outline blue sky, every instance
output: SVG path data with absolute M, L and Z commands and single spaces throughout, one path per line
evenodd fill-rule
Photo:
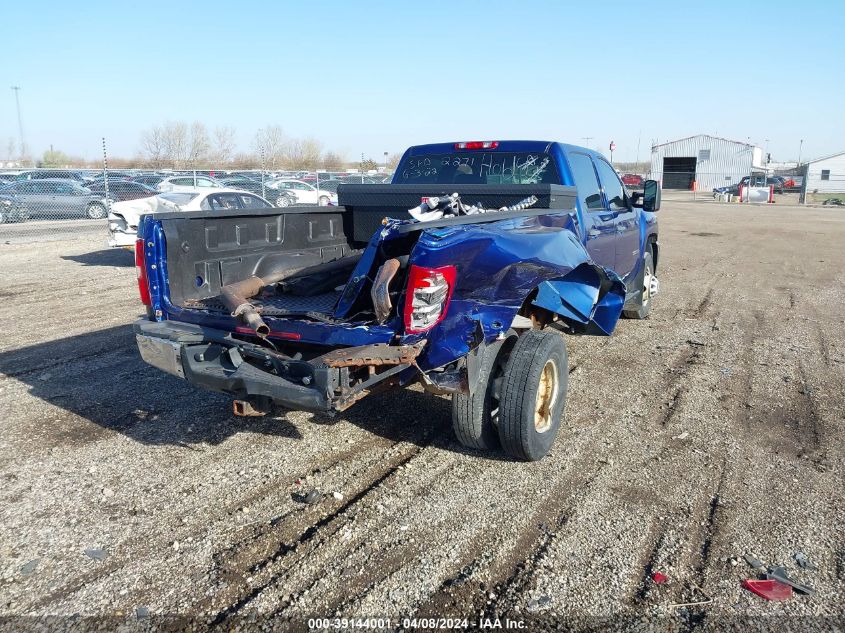
M 38 155 L 52 144 L 58 149 L 92 159 L 100 155 L 100 138 L 105 135 L 112 155 L 133 156 L 143 129 L 169 120 L 202 121 L 209 126 L 234 125 L 242 149 L 248 148 L 257 128 L 279 124 L 289 136 L 313 136 L 350 159 L 400 151 L 410 144 L 454 140 L 528 138 L 563 140 L 605 149 L 612 139 L 617 143 L 616 160 L 631 160 L 647 156 L 651 144 L 703 132 L 768 145 L 774 160 L 795 159 L 803 137 L 803 158 L 845 150 L 845 71 L 845 5 L 838 1 L 796 2 L 586 2 L 520 1 L 302 2 L 103 2 L 88 0 L 74 3 L 20 2 L 4 4 L 3 97 L 0 101 L 0 157 L 5 157 L 8 138 L 17 137 L 14 95 L 8 86 L 19 85 L 26 143 Z

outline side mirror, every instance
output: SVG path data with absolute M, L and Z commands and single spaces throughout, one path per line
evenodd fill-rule
M 661 190 L 658 182 L 654 180 L 646 180 L 644 184 L 642 207 L 646 211 L 651 211 L 653 212 L 659 210 L 661 199 Z

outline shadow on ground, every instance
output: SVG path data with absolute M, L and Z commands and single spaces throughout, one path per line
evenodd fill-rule
M 88 266 L 125 267 L 134 267 L 134 253 L 127 249 L 119 248 L 115 248 L 74 255 L 61 255 L 62 259 L 82 264 Z
M 245 432 L 301 439 L 300 422 L 290 422 L 290 412 L 283 411 L 273 416 L 249 418 L 233 416 L 230 396 L 206 391 L 151 367 L 142 361 L 137 351 L 131 326 L 125 325 L 97 331 L 0 353 L 0 373 L 27 384 L 30 394 L 72 415 L 50 415 L 55 418 L 47 430 L 47 440 L 55 446 L 96 441 L 108 435 L 103 430 L 117 432 L 146 445 L 174 445 L 190 448 L 198 444 L 218 444 L 237 433 Z M 451 418 L 449 400 L 412 390 L 402 389 L 374 395 L 334 418 L 315 413 L 306 423 L 333 424 L 339 421 L 346 421 L 392 441 L 407 441 L 421 446 L 433 443 L 452 449 L 458 448 L 448 432 Z

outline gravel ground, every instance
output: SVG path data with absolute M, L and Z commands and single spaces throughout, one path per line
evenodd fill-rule
M 569 337 L 570 388 L 564 426 L 550 457 L 531 465 L 462 449 L 451 436 L 449 402 L 414 388 L 366 399 L 334 421 L 297 411 L 274 418 L 235 418 L 227 397 L 201 391 L 143 364 L 135 348 L 130 324 L 140 313 L 131 252 L 105 250 L 102 234 L 88 232 L 37 244 L 0 238 L 0 598 L 0 627 L 159 622 L 166 616 L 230 627 L 254 620 L 306 631 L 309 617 L 385 617 L 398 629 L 405 617 L 465 617 L 472 628 L 496 617 L 522 623 L 526 629 L 601 628 L 705 630 L 728 627 L 824 630 L 843 625 L 845 585 L 845 516 L 842 437 L 845 426 L 845 217 L 837 211 L 672 202 L 661 211 L 660 295 L 647 322 L 622 321 L 612 338 Z M 740 580 L 755 576 L 742 555 L 784 565 L 791 577 L 813 586 L 815 594 L 769 603 L 740 587 Z M 324 496 L 311 506 L 297 499 L 313 487 Z M 818 569 L 802 570 L 793 558 L 802 551 Z M 654 571 L 669 577 L 662 585 L 651 580 Z

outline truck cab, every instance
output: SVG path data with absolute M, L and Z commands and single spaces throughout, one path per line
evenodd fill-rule
M 650 231 L 655 231 L 656 217 L 636 205 L 636 198 L 630 194 L 614 169 L 603 155 L 592 150 L 559 142 L 514 140 L 432 144 L 413 146 L 405 152 L 393 177 L 393 184 L 429 184 L 448 185 L 475 184 L 523 184 L 546 183 L 577 187 L 576 212 L 582 240 L 587 251 L 595 262 L 616 272 L 628 283 L 639 273 L 640 254 Z

